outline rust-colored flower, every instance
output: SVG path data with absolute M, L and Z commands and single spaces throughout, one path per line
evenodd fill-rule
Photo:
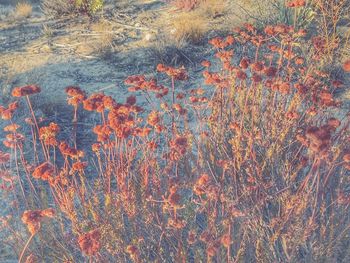
M 350 153 L 346 153 L 343 157 L 343 161 L 347 163 L 350 163 Z
M 167 199 L 167 203 L 168 202 L 170 206 L 175 207 L 176 207 L 180 206 L 181 196 L 178 192 L 178 190 L 177 186 L 172 186 L 169 191 L 170 191 L 170 193 Z
M 21 217 L 23 223 L 27 225 L 29 232 L 33 235 L 38 232 L 40 228 L 42 220 L 46 217 L 47 217 L 51 218 L 55 216 L 55 211 L 51 208 L 47 209 L 41 210 L 27 210 L 23 213 L 22 218 Z
M 201 65 L 207 68 L 209 68 L 211 65 L 210 61 L 206 60 L 205 60 L 201 62 Z
M 245 57 L 241 59 L 239 66 L 243 69 L 247 69 L 249 67 L 250 63 L 249 58 Z
M 17 129 L 20 128 L 20 125 L 14 123 L 6 126 L 5 126 L 3 130 L 7 132 L 16 132 Z
M 12 90 L 12 96 L 15 97 L 20 97 L 32 95 L 37 93 L 41 92 L 41 88 L 39 86 L 35 85 L 26 85 L 28 86 L 16 87 Z
M 82 172 L 88 165 L 88 163 L 86 162 L 76 162 L 72 164 L 72 170 L 75 171 Z
M 69 86 L 65 88 L 65 92 L 67 93 L 68 97 L 67 101 L 69 105 L 76 106 L 81 103 L 86 99 L 86 95 L 85 91 L 81 90 L 81 88 L 76 86 Z
M 71 147 L 65 142 L 61 142 L 59 145 L 59 148 L 62 154 L 66 156 L 70 156 L 72 158 L 77 159 L 83 157 L 84 157 L 84 152 Z
M 37 179 L 40 179 L 45 181 L 48 180 L 54 176 L 55 171 L 54 167 L 51 163 L 47 162 L 44 162 L 35 168 L 33 173 L 32 174 L 33 177 Z
M 92 95 L 88 98 L 83 101 L 83 105 L 84 109 L 88 111 L 92 111 L 103 112 L 104 108 L 105 110 L 105 106 L 103 100 L 103 99 L 105 96 L 105 95 L 101 93 L 97 93 Z
M 343 65 L 343 68 L 345 72 L 350 72 L 350 59 L 349 59 L 345 61 Z
M 58 144 L 57 139 L 56 141 L 56 136 L 59 132 L 60 131 L 60 127 L 55 123 L 53 123 L 53 122 L 48 125 L 50 126 L 41 127 L 39 130 L 39 137 L 46 145 L 57 146 Z
M 97 229 L 91 231 L 81 235 L 78 237 L 78 241 L 80 248 L 85 255 L 91 256 L 96 255 L 99 251 L 101 247 L 100 241 L 101 237 L 101 234 L 99 230 Z
M 297 8 L 302 7 L 306 5 L 306 0 L 295 0 L 287 2 L 286 6 L 290 8 Z
M 148 115 L 147 122 L 148 124 L 152 126 L 156 126 L 161 120 L 159 113 L 160 112 L 154 111 L 153 111 Z
M 138 257 L 138 252 L 139 254 L 138 248 L 134 245 L 128 245 L 126 249 L 126 251 L 130 256 L 130 257 L 134 259 Z

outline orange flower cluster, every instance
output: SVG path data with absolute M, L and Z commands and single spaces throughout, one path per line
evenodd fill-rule
M 173 161 L 178 161 L 186 152 L 189 145 L 188 144 L 188 138 L 185 136 L 183 136 L 177 135 L 175 139 L 171 140 L 169 143 L 170 149 L 170 153 L 168 157 Z
M 228 36 L 224 39 L 219 37 L 214 38 L 210 40 L 209 39 L 209 44 L 210 44 L 216 48 L 219 49 L 223 49 L 233 44 L 234 44 L 235 40 L 233 36 Z
M 126 249 L 126 251 L 130 256 L 134 261 L 138 256 L 139 252 L 137 247 L 134 245 L 128 245 Z
M 346 151 L 346 152 L 343 157 L 343 160 L 345 164 L 344 163 L 344 168 L 348 170 L 350 170 L 350 155 L 349 151 Z
M 18 102 L 16 101 L 17 102 L 10 103 L 6 109 L 5 107 L 0 105 L 0 115 L 3 120 L 8 120 L 12 119 L 13 114 L 18 107 Z
M 61 152 L 64 156 L 70 156 L 71 158 L 78 159 L 84 157 L 84 152 L 80 150 L 74 149 L 76 148 L 71 148 L 66 142 L 62 142 L 59 144 L 59 148 Z
M 113 130 L 107 125 L 98 125 L 94 127 L 93 131 L 97 136 L 97 142 L 105 142 L 109 140 L 110 136 L 113 132 Z
M 6 140 L 2 143 L 8 148 L 15 148 L 17 144 L 18 145 L 21 145 L 25 138 L 23 134 L 19 133 L 11 133 L 6 135 Z
M 123 82 L 127 85 L 133 86 L 127 90 L 132 92 L 140 90 L 156 90 L 157 88 L 157 83 L 156 79 L 152 78 L 148 80 L 146 78 L 144 75 L 132 75 L 134 76 L 130 76 Z
M 320 127 L 313 126 L 308 128 L 306 131 L 305 135 L 307 139 L 308 139 L 310 143 L 309 148 L 312 152 L 323 157 L 327 152 L 330 146 L 331 142 L 331 136 L 334 131 L 341 125 L 340 121 L 334 118 L 330 118 L 332 119 L 329 119 L 327 124 Z
M 38 231 L 40 228 L 42 220 L 46 217 L 47 217 L 51 218 L 55 216 L 55 212 L 54 209 L 50 208 L 43 210 L 28 210 L 23 213 L 22 218 L 22 222 L 27 225 L 29 232 L 33 235 L 38 232 Z
M 86 233 L 79 236 L 78 241 L 80 248 L 84 254 L 89 255 L 87 256 L 92 256 L 98 253 L 101 247 L 100 241 L 101 237 L 101 234 L 99 230 L 97 229 L 91 231 Z
M 349 59 L 345 61 L 343 65 L 343 68 L 345 72 L 350 72 L 350 59 Z
M 35 168 L 32 174 L 33 177 L 37 179 L 40 179 L 45 181 L 53 179 L 55 173 L 55 169 L 53 165 L 52 164 L 48 162 L 44 162 Z
M 169 190 L 170 193 L 167 199 L 168 204 L 172 207 L 176 207 L 180 206 L 181 196 L 178 192 L 178 190 L 177 186 L 172 186 Z
M 83 106 L 85 110 L 90 111 L 103 112 L 105 109 L 104 99 L 105 95 L 101 93 L 97 93 L 92 95 L 91 96 L 83 101 Z
M 140 107 L 135 106 L 131 106 L 128 104 L 122 105 L 120 104 L 112 109 L 109 113 L 108 116 L 108 121 L 109 125 L 113 130 L 118 138 L 126 138 L 130 136 L 133 132 L 133 130 L 135 127 L 136 121 L 132 113 L 139 112 L 142 110 Z
M 188 78 L 187 72 L 186 71 L 184 67 L 176 68 L 170 67 L 163 64 L 158 64 L 157 66 L 157 70 L 158 72 L 162 72 L 166 73 L 169 77 L 173 78 L 176 80 L 187 80 Z
M 5 126 L 3 130 L 7 132 L 16 132 L 17 129 L 20 128 L 20 125 L 16 124 L 17 123 L 12 123 L 12 124 Z
M 82 172 L 88 165 L 88 163 L 86 162 L 76 162 L 72 164 L 72 170 L 75 171 Z
M 15 97 L 20 97 L 32 95 L 37 93 L 41 92 L 41 88 L 39 86 L 35 85 L 26 85 L 28 86 L 16 87 L 12 90 L 12 96 Z
M 229 86 L 229 82 L 228 82 L 227 78 L 224 77 L 217 73 L 212 73 L 208 71 L 204 71 L 203 74 L 203 75 L 205 79 L 205 84 L 208 85 L 212 85 L 218 88 L 226 88 Z
M 193 187 L 193 192 L 197 195 L 199 196 L 205 194 L 207 188 L 211 182 L 210 178 L 208 174 L 203 174 L 198 178 Z
M 57 139 L 56 141 L 56 136 L 59 132 L 60 131 L 60 127 L 55 123 L 50 123 L 49 126 L 39 128 L 39 136 L 40 140 L 43 140 L 46 145 L 57 146 L 58 144 Z
M 287 3 L 286 4 L 287 7 L 294 8 L 302 7 L 306 5 L 306 0 L 292 0 L 294 1 L 290 1 Z
M 79 87 L 73 86 L 69 86 L 65 88 L 65 92 L 67 93 L 68 97 L 67 102 L 69 105 L 76 106 L 81 103 L 86 99 L 86 93 Z

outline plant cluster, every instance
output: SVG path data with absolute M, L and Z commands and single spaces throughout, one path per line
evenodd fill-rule
M 320 53 L 314 40 L 310 45 L 310 56 L 304 57 L 300 46 L 307 45 L 305 30 L 284 24 L 270 25 L 261 30 L 250 24 L 245 24 L 243 28 L 236 28 L 231 36 L 213 38 L 209 42 L 213 47 L 214 56 L 212 61 L 202 61 L 204 85 L 185 90 L 180 87 L 190 78 L 185 68 L 158 64 L 157 71 L 169 79 L 163 83 L 143 75 L 129 76 L 125 81 L 131 94 L 124 102 L 102 93 L 86 94 L 79 86 L 66 87 L 67 103 L 73 107 L 72 138 L 60 138 L 60 123 L 43 123 L 38 120 L 30 99 L 42 90 L 36 85 L 17 87 L 11 92 L 14 98 L 24 98 L 28 106 L 30 115 L 23 124 L 15 124 L 13 116 L 19 108 L 19 100 L 0 108 L 0 117 L 9 122 L 4 146 L 11 152 L 0 152 L 0 169 L 2 188 L 14 197 L 22 206 L 16 207 L 22 215 L 22 220 L 29 228 L 31 235 L 21 251 L 20 259 L 31 249 L 28 259 L 39 258 L 45 261 L 48 254 L 65 262 L 80 261 L 83 257 L 100 262 L 204 261 L 213 262 L 272 262 L 335 261 L 348 256 L 349 211 L 350 197 L 349 188 L 350 150 L 348 146 L 350 114 L 341 110 L 342 103 L 334 94 L 343 84 L 317 68 Z M 76 131 L 79 127 L 77 112 L 83 109 L 97 115 L 100 121 L 90 129 L 97 139 L 88 148 L 78 143 Z M 43 219 L 55 215 L 52 224 L 60 234 L 36 235 Z M 34 237 L 41 241 L 41 254 L 30 242 Z M 14 219 L 10 217 L 2 219 L 5 228 L 10 228 Z M 21 125 L 29 126 L 30 134 L 21 133 Z M 139 100 L 149 102 L 146 110 L 138 105 Z M 343 67 L 346 72 L 350 72 L 348 60 Z M 20 244 L 24 241 L 16 235 L 14 240 Z M 28 146 L 31 150 L 31 155 L 24 151 Z

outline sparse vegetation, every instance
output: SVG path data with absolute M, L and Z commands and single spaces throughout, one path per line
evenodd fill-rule
M 176 42 L 180 44 L 185 42 L 196 43 L 200 42 L 205 34 L 208 30 L 207 20 L 194 12 L 190 13 L 182 13 L 173 18 L 173 23 L 171 32 L 169 32 L 173 37 Z
M 30 3 L 26 2 L 21 2 L 17 4 L 15 10 L 15 17 L 19 19 L 27 18 L 31 16 L 32 12 L 32 5 Z

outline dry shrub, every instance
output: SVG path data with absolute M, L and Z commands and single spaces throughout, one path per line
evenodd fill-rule
M 95 51 L 100 52 L 101 52 L 105 51 L 111 47 L 112 47 L 112 43 L 114 38 L 113 29 L 113 25 L 108 22 L 109 21 L 102 20 L 98 22 L 93 24 L 92 23 L 91 29 L 92 41 L 92 45 Z
M 205 0 L 200 3 L 199 7 L 204 14 L 209 17 L 216 18 L 214 17 L 220 16 L 226 13 L 227 12 L 228 4 L 227 0 Z
M 51 16 L 59 16 L 69 14 L 73 14 L 71 13 L 75 12 L 75 8 L 74 1 L 60 0 L 43 0 L 42 3 L 42 8 L 45 14 Z
M 174 0 L 170 1 L 172 5 L 173 5 L 177 8 L 185 11 L 189 11 L 194 9 L 198 6 L 201 1 L 202 0 Z
M 191 12 L 187 13 L 182 13 L 176 16 L 173 21 L 173 28 L 170 33 L 172 34 L 177 43 L 189 42 L 192 43 L 199 43 L 207 31 L 208 27 L 206 19 L 201 16 L 198 12 Z
M 31 16 L 32 12 L 32 5 L 26 2 L 21 2 L 16 5 L 15 12 L 15 17 L 20 19 L 23 18 L 29 18 Z

